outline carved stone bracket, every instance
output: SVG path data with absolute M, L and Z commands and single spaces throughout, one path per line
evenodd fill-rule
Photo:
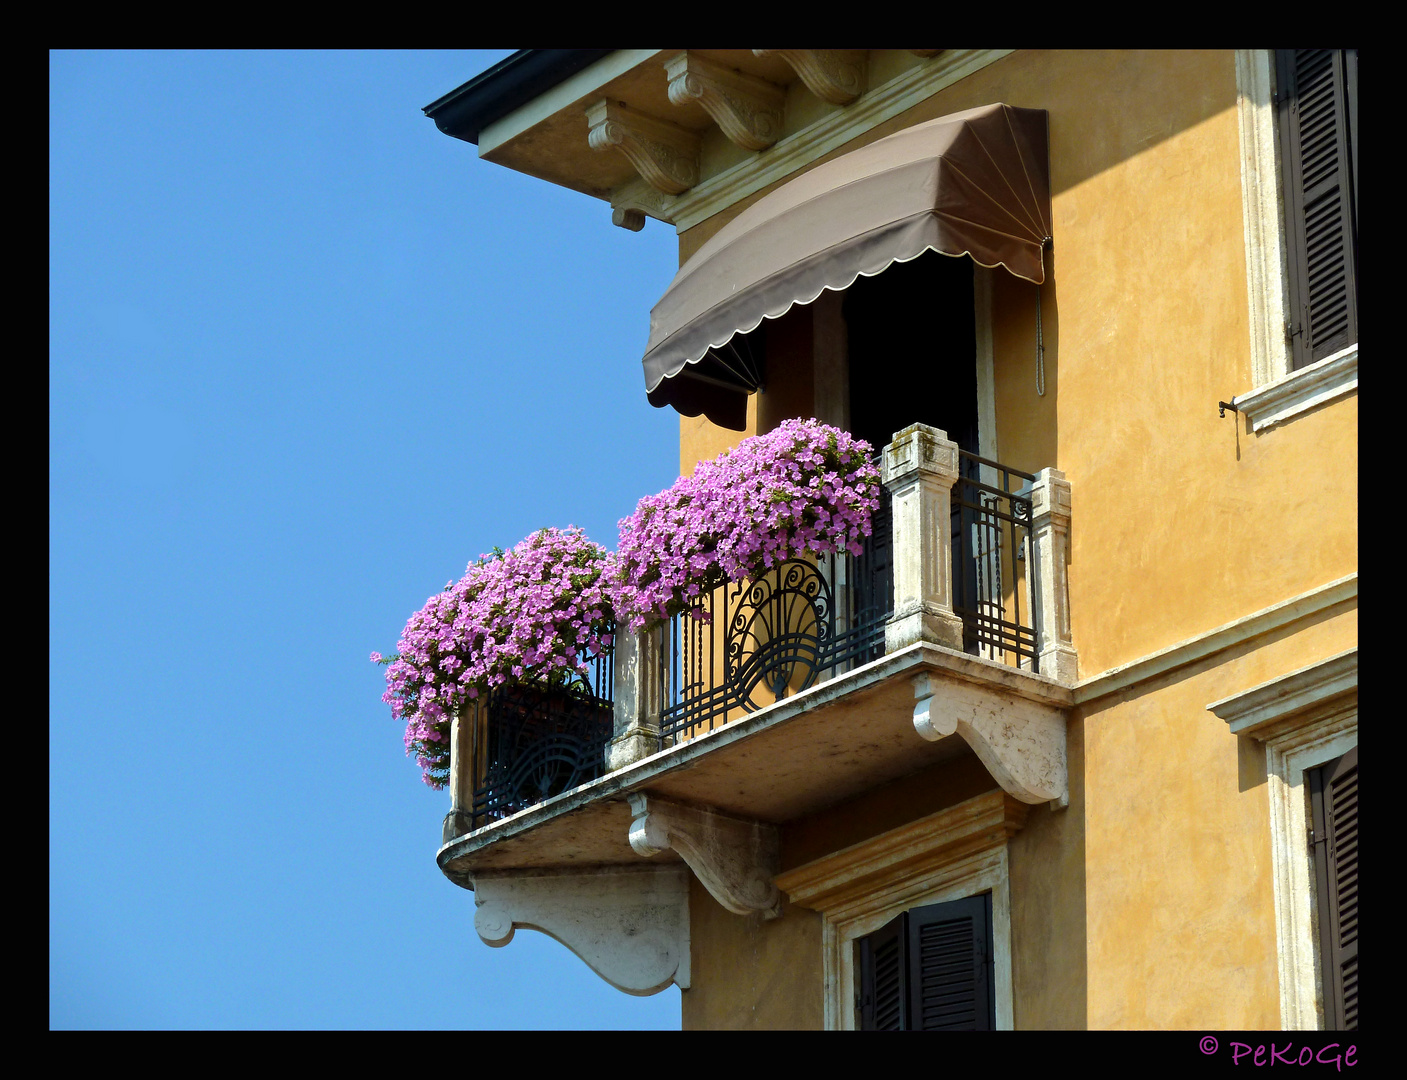
M 803 49 L 754 50 L 753 54 L 761 58 L 772 56 L 780 57 L 794 70 L 811 93 L 832 104 L 845 105 L 859 97 L 866 89 L 867 50 Z
M 481 939 L 493 948 L 506 946 L 520 927 L 545 933 L 566 946 L 607 982 L 626 993 L 642 997 L 660 992 L 673 982 L 686 990 L 690 984 L 690 950 L 688 904 L 688 870 L 676 864 L 667 866 L 601 867 L 586 871 L 482 871 L 473 876 L 476 908 L 474 926 Z
M 921 738 L 935 742 L 955 733 L 961 736 L 1005 792 L 1028 804 L 1051 802 L 1056 809 L 1068 806 L 1067 733 L 1064 711 L 1017 697 L 995 694 L 974 684 L 924 673 L 913 677 L 915 703 L 912 723 Z
M 678 106 L 697 101 L 732 142 L 748 150 L 764 150 L 777 140 L 782 133 L 785 91 L 772 83 L 723 66 L 688 51 L 677 54 L 665 63 L 669 100 Z
M 775 826 L 732 818 L 710 810 L 673 803 L 645 793 L 632 793 L 628 797 L 634 818 L 628 838 L 634 851 L 650 857 L 670 847 L 677 851 L 708 891 L 726 909 L 740 915 L 759 913 L 770 919 L 780 915 L 781 896 L 773 881 L 779 870 L 779 837 Z
M 585 110 L 589 126 L 588 143 L 593 150 L 619 149 L 646 181 L 663 192 L 677 194 L 693 186 L 699 179 L 699 136 L 679 126 L 641 113 L 619 102 L 602 99 Z

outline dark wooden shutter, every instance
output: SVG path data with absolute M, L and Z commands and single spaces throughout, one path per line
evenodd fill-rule
M 1318 896 L 1318 912 L 1325 1027 L 1336 1030 L 1356 1030 L 1358 1026 L 1357 950 L 1358 896 L 1358 803 L 1357 747 L 1342 757 L 1309 773 L 1314 835 L 1313 839 Z
M 1278 105 L 1289 274 L 1289 328 L 1293 368 L 1303 367 L 1357 341 L 1356 221 L 1357 52 L 1332 50 L 1280 50 L 1277 59 Z
M 860 941 L 861 986 L 860 993 L 861 1030 L 906 1030 L 907 1013 L 904 942 L 906 915 L 901 914 L 884 927 Z
M 909 990 L 911 1028 L 918 1030 L 992 1030 L 994 1026 L 990 894 L 913 910 L 908 913 Z
M 901 915 L 859 942 L 860 981 L 859 1008 L 861 1030 L 992 1030 L 995 1026 L 991 894 L 983 895 L 915 909 Z

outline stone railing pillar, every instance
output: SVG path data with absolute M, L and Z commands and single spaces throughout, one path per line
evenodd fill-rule
M 958 446 L 941 430 L 919 424 L 900 430 L 883 451 L 882 478 L 892 504 L 894 607 L 885 629 L 885 650 L 890 653 L 920 640 L 955 649 L 962 650 L 962 621 L 953 611 L 951 490 L 959 475 Z
M 451 721 L 450 746 L 450 768 L 449 787 L 451 795 L 451 810 L 445 817 L 442 828 L 442 842 L 447 843 L 453 839 L 472 831 L 472 803 L 475 784 L 473 742 L 479 726 L 481 698 L 468 701 L 456 710 Z
M 607 744 L 605 753 L 607 771 L 614 771 L 653 755 L 660 750 L 659 720 L 661 709 L 661 646 L 663 626 L 641 632 L 617 634 L 614 661 L 614 736 Z
M 1063 472 L 1052 467 L 1039 470 L 1031 491 L 1033 539 L 1036 551 L 1039 673 L 1063 683 L 1072 685 L 1077 679 L 1077 654 L 1072 644 L 1067 564 L 1069 527 L 1071 518 L 1071 487 Z

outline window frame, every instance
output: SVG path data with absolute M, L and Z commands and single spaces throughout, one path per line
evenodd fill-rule
M 858 940 L 877 931 L 906 910 L 991 893 L 995 1030 L 1014 1029 L 1010 887 L 1008 840 L 1024 823 L 1029 807 L 997 789 L 779 875 L 775 881 L 795 903 L 822 913 L 823 1004 L 825 1030 L 857 1030 L 856 997 L 859 979 Z
M 1357 647 L 1338 654 L 1207 706 L 1208 710 L 1226 721 L 1232 733 L 1264 743 L 1270 815 L 1270 829 L 1281 1025 L 1286 1030 L 1322 1030 L 1324 1021 L 1316 873 L 1309 838 L 1311 814 L 1308 772 L 1339 757 L 1358 745 Z
M 1357 341 L 1319 361 L 1296 370 L 1286 332 L 1290 288 L 1278 117 L 1275 102 L 1276 56 L 1274 50 L 1236 50 L 1235 57 L 1250 339 L 1252 390 L 1231 399 L 1236 408 L 1248 417 L 1253 432 L 1263 431 L 1357 390 L 1358 346 Z

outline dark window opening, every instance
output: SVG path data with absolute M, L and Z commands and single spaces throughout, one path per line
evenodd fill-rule
M 1356 747 L 1343 756 L 1307 773 L 1310 794 L 1320 953 L 1324 1026 L 1331 1030 L 1358 1030 L 1357 954 L 1358 890 L 1358 756 Z
M 1357 341 L 1356 235 L 1357 119 L 1357 50 L 1280 50 L 1277 54 L 1277 100 L 1289 287 L 1286 333 L 1291 346 L 1293 370 L 1308 366 Z
M 859 981 L 856 1003 L 860 1030 L 995 1030 L 994 946 L 992 932 L 991 893 L 905 911 L 881 929 L 857 941 Z
M 843 309 L 847 327 L 851 431 L 881 449 L 896 431 L 918 422 L 942 429 L 962 450 L 978 453 L 974 268 L 970 259 L 928 252 L 911 262 L 894 264 L 876 277 L 859 277 L 847 291 Z

